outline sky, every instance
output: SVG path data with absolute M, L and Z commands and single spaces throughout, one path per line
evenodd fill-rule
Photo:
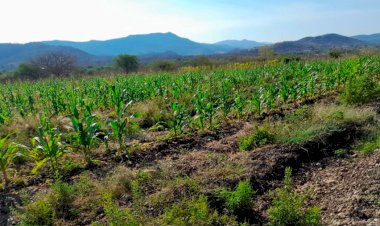
M 380 33 L 380 0 L 0 0 L 0 43 L 23 43 L 35 41 L 56 40 L 86 41 L 91 40 L 104 40 L 128 36 L 134 34 L 142 34 L 158 32 L 172 32 L 182 37 L 190 38 L 195 41 L 209 43 L 230 39 L 245 39 L 268 42 L 275 42 L 289 40 L 296 40 L 306 36 L 313 36 L 330 33 L 336 33 L 348 36 L 362 34 Z

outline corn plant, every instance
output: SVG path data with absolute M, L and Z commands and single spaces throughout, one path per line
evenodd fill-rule
M 260 93 L 256 93 L 252 94 L 252 101 L 251 99 L 253 109 L 257 112 L 258 116 L 260 116 L 262 111 L 262 95 L 261 97 Z
M 224 80 L 222 84 L 222 92 L 220 98 L 220 105 L 223 112 L 224 117 L 227 117 L 231 109 L 232 105 L 229 100 L 230 94 L 230 89 L 228 80 Z
M 7 144 L 7 142 L 9 138 L 12 134 L 10 134 L 5 137 L 1 139 L 0 140 L 0 169 L 3 175 L 3 179 L 4 179 L 6 186 L 9 182 L 9 180 L 7 174 L 7 170 L 12 163 L 12 160 L 17 156 L 21 154 L 18 152 L 17 151 L 18 146 L 12 143 L 11 144 Z
M 195 109 L 197 113 L 196 118 L 196 119 L 198 123 L 199 128 L 204 129 L 204 121 L 206 112 L 205 111 L 205 99 L 204 94 L 202 91 L 198 91 L 196 95 L 195 104 Z
M 177 102 L 173 102 L 171 105 L 171 106 L 173 113 L 173 129 L 176 137 L 180 132 L 182 134 L 185 123 L 186 118 L 186 114 L 183 106 L 182 106 Z
M 112 88 L 113 95 L 113 99 L 115 106 L 116 119 L 110 121 L 110 124 L 113 130 L 113 135 L 117 138 L 119 143 L 119 147 L 122 148 L 124 140 L 123 138 L 127 131 L 130 120 L 132 116 L 128 115 L 127 108 L 132 104 L 132 100 L 126 104 L 124 104 L 125 97 L 126 93 L 125 89 L 121 92 L 118 91 L 114 85 Z
M 59 159 L 67 152 L 66 147 L 61 141 L 61 135 L 56 128 L 51 128 L 45 131 L 44 127 L 39 127 L 37 131 L 38 136 L 32 139 L 33 150 L 31 155 L 35 158 L 36 164 L 32 171 L 34 175 L 45 163 L 49 162 L 50 168 L 56 177 L 59 173 Z
M 83 115 L 80 115 L 76 105 L 71 105 L 72 111 L 71 121 L 76 134 L 76 138 L 79 145 L 80 145 L 87 163 L 90 164 L 91 162 L 91 151 L 90 149 L 98 140 L 99 142 L 98 135 L 100 127 L 100 123 L 97 120 L 97 116 L 92 114 L 90 106 L 83 103 L 84 107 L 84 111 Z
M 212 121 L 213 123 L 213 119 L 216 113 L 216 109 L 215 104 L 211 103 L 213 102 L 208 102 L 205 107 L 205 114 L 207 118 L 209 125 L 209 127 L 212 131 L 214 127 Z
M 234 106 L 236 110 L 238 119 L 241 119 L 243 113 L 244 107 L 244 102 L 239 94 L 236 94 L 234 101 Z

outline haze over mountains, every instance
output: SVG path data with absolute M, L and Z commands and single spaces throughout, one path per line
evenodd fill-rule
M 180 37 L 170 32 L 168 33 L 155 33 L 143 35 L 132 35 L 122 38 L 103 41 L 76 42 L 58 41 L 48 41 L 43 43 L 58 46 L 69 46 L 80 49 L 89 53 L 96 55 L 114 56 L 122 53 L 126 53 L 134 55 L 142 55 L 159 53 L 172 52 L 183 56 L 194 55 L 207 55 L 227 52 L 235 47 L 225 45 L 221 45 L 198 43 L 185 38 Z
M 58 40 L 24 44 L 0 44 L 0 70 L 5 70 L 14 69 L 19 63 L 28 61 L 40 55 L 50 52 L 62 52 L 76 57 L 79 65 L 105 65 L 111 63 L 113 57 L 119 54 L 128 54 L 137 55 L 141 57 L 160 58 L 160 56 L 168 56 L 174 58 L 178 56 L 211 55 L 234 53 L 238 54 L 239 50 L 248 49 L 252 49 L 269 44 L 246 40 L 229 40 L 218 42 L 214 44 L 200 43 L 181 37 L 169 32 L 170 33 L 157 33 L 141 35 L 132 35 L 122 38 L 102 41 L 75 42 Z M 339 49 L 356 49 L 370 47 L 380 44 L 380 34 L 366 35 L 361 35 L 350 37 L 334 34 L 328 34 L 315 37 L 308 37 L 295 41 L 287 41 L 273 44 L 273 50 L 277 53 L 298 53 L 321 52 L 336 48 Z

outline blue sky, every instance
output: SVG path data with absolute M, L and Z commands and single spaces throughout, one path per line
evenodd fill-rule
M 213 0 L 64 0 L 0 0 L 0 42 L 17 42 L 21 43 L 36 41 L 58 39 L 65 40 L 84 41 L 93 39 L 102 40 L 126 36 L 132 34 L 139 34 L 157 32 L 172 32 L 199 42 L 214 42 L 227 39 L 246 39 L 273 42 L 288 40 L 295 40 L 307 36 L 312 36 L 329 33 L 338 33 L 344 35 L 380 33 L 380 0 L 374 0 Z

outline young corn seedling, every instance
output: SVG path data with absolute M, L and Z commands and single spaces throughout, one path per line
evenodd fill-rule
M 232 106 L 229 100 L 230 90 L 229 85 L 229 81 L 227 80 L 223 80 L 222 89 L 222 93 L 220 99 L 220 105 L 222 109 L 224 117 L 226 118 L 230 111 Z
M 71 120 L 74 130 L 76 133 L 77 142 L 81 147 L 85 158 L 88 164 L 91 164 L 91 152 L 90 148 L 98 141 L 99 141 L 98 137 L 98 133 L 100 128 L 100 124 L 97 120 L 96 115 L 91 114 L 91 109 L 89 105 L 84 104 L 84 112 L 83 116 L 80 115 L 76 105 L 72 105 L 72 113 Z
M 117 114 L 117 118 L 110 122 L 110 124 L 113 130 L 113 135 L 118 138 L 119 146 L 121 149 L 123 146 L 124 141 L 124 137 L 127 132 L 128 126 L 131 118 L 132 117 L 127 114 L 127 109 L 130 105 L 133 102 L 130 102 L 123 106 L 123 110 L 122 110 L 118 113 Z
M 237 114 L 237 118 L 240 120 L 242 116 L 245 105 L 245 104 L 243 100 L 239 94 L 236 94 L 234 101 L 234 106 L 236 110 Z
M 132 118 L 136 117 L 138 115 L 130 115 L 128 114 L 128 110 L 129 106 L 133 103 L 130 100 L 129 102 L 125 104 L 124 102 L 126 98 L 126 90 L 121 91 L 114 86 L 112 88 L 112 97 L 115 107 L 116 118 L 115 119 L 110 121 L 110 125 L 113 131 L 113 136 L 117 138 L 118 139 L 120 150 L 123 146 L 124 141 L 124 137 L 128 131 L 128 127 L 130 123 Z
M 254 93 L 252 96 L 252 101 L 251 99 L 253 109 L 257 112 L 258 116 L 261 116 L 262 108 L 262 95 L 261 97 L 260 93 Z
M 56 178 L 59 174 L 59 160 L 67 151 L 65 145 L 61 141 L 61 135 L 56 128 L 52 128 L 47 130 L 44 129 L 44 127 L 39 127 L 37 131 L 38 136 L 33 138 L 32 141 L 33 148 L 31 156 L 36 160 L 36 164 L 32 171 L 33 174 L 37 173 L 37 172 L 45 163 L 49 162 L 50 168 Z
M 200 91 L 199 91 L 196 96 L 195 103 L 195 109 L 197 113 L 196 118 L 198 125 L 201 129 L 202 131 L 204 128 L 204 121 L 206 112 L 205 111 L 205 106 L 204 94 Z
M 173 129 L 176 137 L 180 132 L 181 134 L 183 131 L 184 123 L 185 125 L 186 114 L 184 109 L 183 106 L 179 105 L 178 102 L 173 102 L 171 105 L 171 106 L 173 113 L 174 118 L 173 121 Z
M 7 142 L 9 138 L 12 134 L 10 134 L 8 135 L 2 139 L 0 139 L 0 169 L 3 175 L 3 177 L 6 186 L 8 185 L 9 181 L 7 173 L 7 170 L 12 163 L 12 160 L 17 156 L 21 154 L 18 152 L 17 151 L 18 146 L 12 143 L 11 144 L 7 144 Z
M 210 130 L 213 130 L 214 126 L 213 128 L 213 122 L 212 124 L 213 120 L 212 122 L 214 116 L 216 112 L 216 109 L 213 103 L 212 102 L 208 102 L 205 107 L 205 114 L 208 120 Z

